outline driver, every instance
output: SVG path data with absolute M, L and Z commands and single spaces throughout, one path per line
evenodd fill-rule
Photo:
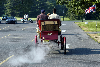
M 45 14 L 45 10 L 43 8 L 41 11 L 41 14 L 37 16 L 36 22 L 38 25 L 38 20 L 47 20 L 48 18 L 47 14 L 46 16 Z

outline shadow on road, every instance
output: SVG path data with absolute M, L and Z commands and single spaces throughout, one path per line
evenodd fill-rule
M 61 34 L 64 35 L 82 35 L 80 34 Z
M 23 23 L 16 23 L 19 24 L 28 24 L 32 22 L 25 22 Z
M 66 49 L 66 54 L 64 55 L 85 55 L 96 54 L 100 54 L 100 49 L 96 49 L 84 48 L 77 48 L 73 49 Z M 52 54 L 64 54 L 64 52 L 62 49 L 63 52 L 62 52 L 59 50 L 54 50 L 58 52 Z
M 100 49 L 96 49 L 84 48 L 76 48 L 74 49 L 68 49 L 69 52 L 66 53 L 66 55 L 83 55 L 96 54 L 100 54 Z

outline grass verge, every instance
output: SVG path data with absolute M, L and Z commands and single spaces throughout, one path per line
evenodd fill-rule
M 100 32 L 100 21 L 95 21 L 97 22 L 93 21 L 95 22 L 75 22 L 78 26 L 82 28 L 82 30 L 84 30 L 86 32 Z M 97 23 L 97 27 L 96 29 L 96 25 Z M 87 23 L 89 24 L 86 24 Z
M 91 38 L 99 43 L 100 43 L 100 21 L 92 21 L 88 22 L 74 22 L 83 30 L 85 31 L 83 32 L 87 32 L 87 35 L 89 35 Z M 90 33 L 90 35 L 88 32 L 95 32 L 95 35 L 94 33 Z M 97 24 L 97 28 L 96 26 Z

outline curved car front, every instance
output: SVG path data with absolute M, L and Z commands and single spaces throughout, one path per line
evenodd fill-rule
M 17 23 L 17 19 L 14 17 L 10 17 L 6 20 L 6 24 L 13 24 Z

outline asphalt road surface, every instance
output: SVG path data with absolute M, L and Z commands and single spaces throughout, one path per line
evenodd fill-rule
M 66 55 L 63 54 L 64 51 L 59 49 L 61 48 L 60 47 L 58 48 L 57 44 L 53 42 L 50 42 L 50 46 L 41 44 L 39 38 L 38 41 L 39 42 L 38 46 L 36 45 L 34 39 L 35 39 L 35 35 L 39 35 L 36 32 L 37 24 L 36 26 L 35 21 L 32 23 L 26 22 L 28 23 L 23 23 L 20 21 L 19 20 L 17 24 L 5 24 L 5 21 L 2 21 L 0 25 L 0 67 L 100 67 L 100 44 L 99 44 L 92 39 L 83 31 L 74 23 L 76 21 L 63 21 L 62 24 L 61 28 L 62 32 L 62 36 L 65 36 L 66 38 L 67 45 L 69 45 L 69 49 L 68 47 L 66 51 Z

